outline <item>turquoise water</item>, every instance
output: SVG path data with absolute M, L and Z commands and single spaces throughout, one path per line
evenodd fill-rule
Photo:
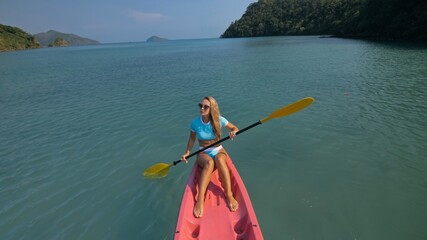
M 427 51 L 426 45 L 311 37 L 276 37 L 272 38 L 187 40 L 154 43 L 136 43 L 32 50 L 0 53 L 0 239 L 172 239 L 182 194 L 191 165 L 180 164 L 172 168 L 168 176 L 160 180 L 146 180 L 140 174 L 144 169 L 159 162 L 170 163 L 179 158 L 185 149 L 191 120 L 198 116 L 197 104 L 204 95 L 213 95 L 219 102 L 222 115 L 241 128 L 250 125 L 279 108 L 307 96 L 315 97 L 315 103 L 307 109 L 285 118 L 272 120 L 241 135 L 234 141 L 224 143 L 246 185 L 266 239 L 426 239 L 427 193 Z

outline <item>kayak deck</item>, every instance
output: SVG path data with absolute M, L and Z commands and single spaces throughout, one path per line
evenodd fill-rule
M 206 191 L 204 209 L 202 218 L 194 217 L 193 211 L 197 194 L 197 186 L 199 181 L 200 169 L 195 162 L 184 191 L 174 238 L 175 240 L 188 239 L 198 239 L 202 240 L 217 239 L 243 239 L 247 240 L 258 239 L 263 239 L 261 231 L 247 191 L 240 176 L 230 158 L 227 156 L 227 164 L 230 171 L 230 175 L 232 191 L 235 198 L 239 202 L 239 207 L 235 212 L 231 212 L 224 194 L 224 190 L 219 179 L 219 175 L 217 169 L 212 173 L 211 180 Z

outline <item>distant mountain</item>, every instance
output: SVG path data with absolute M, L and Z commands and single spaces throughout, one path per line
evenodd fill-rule
M 39 42 L 31 35 L 19 28 L 0 24 L 0 52 L 3 51 L 9 51 L 27 49 L 39 48 L 40 46 Z
M 74 34 L 70 34 L 58 32 L 53 30 L 47 31 L 49 32 L 35 34 L 34 36 L 40 43 L 43 47 L 47 47 L 51 44 L 53 44 L 56 39 L 60 38 L 64 40 L 69 43 L 67 44 L 70 46 L 93 45 L 100 44 L 98 41 L 86 38 L 81 37 Z
M 168 41 L 168 39 L 159 37 L 157 36 L 152 36 L 145 41 L 149 42 L 153 42 L 164 41 Z

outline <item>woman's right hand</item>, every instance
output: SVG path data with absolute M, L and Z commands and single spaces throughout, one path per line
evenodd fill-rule
M 187 164 L 188 163 L 187 156 L 190 154 L 189 151 L 187 151 L 182 155 L 180 160 L 185 162 Z

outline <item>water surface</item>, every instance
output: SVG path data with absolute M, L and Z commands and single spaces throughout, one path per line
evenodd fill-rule
M 172 168 L 168 176 L 158 181 L 146 180 L 140 175 L 142 170 L 158 162 L 169 163 L 179 158 L 185 149 L 191 120 L 198 116 L 197 104 L 204 95 L 213 95 L 219 102 L 222 115 L 241 128 L 250 125 L 279 108 L 307 96 L 313 96 L 316 101 L 312 106 L 292 116 L 272 120 L 241 135 L 235 141 L 224 143 L 246 185 L 266 239 L 426 239 L 427 191 L 427 45 L 311 37 L 274 37 L 270 38 L 185 40 L 154 43 L 137 43 L 30 50 L 0 54 L 0 239 L 172 239 L 182 194 L 191 166 L 182 164 Z

